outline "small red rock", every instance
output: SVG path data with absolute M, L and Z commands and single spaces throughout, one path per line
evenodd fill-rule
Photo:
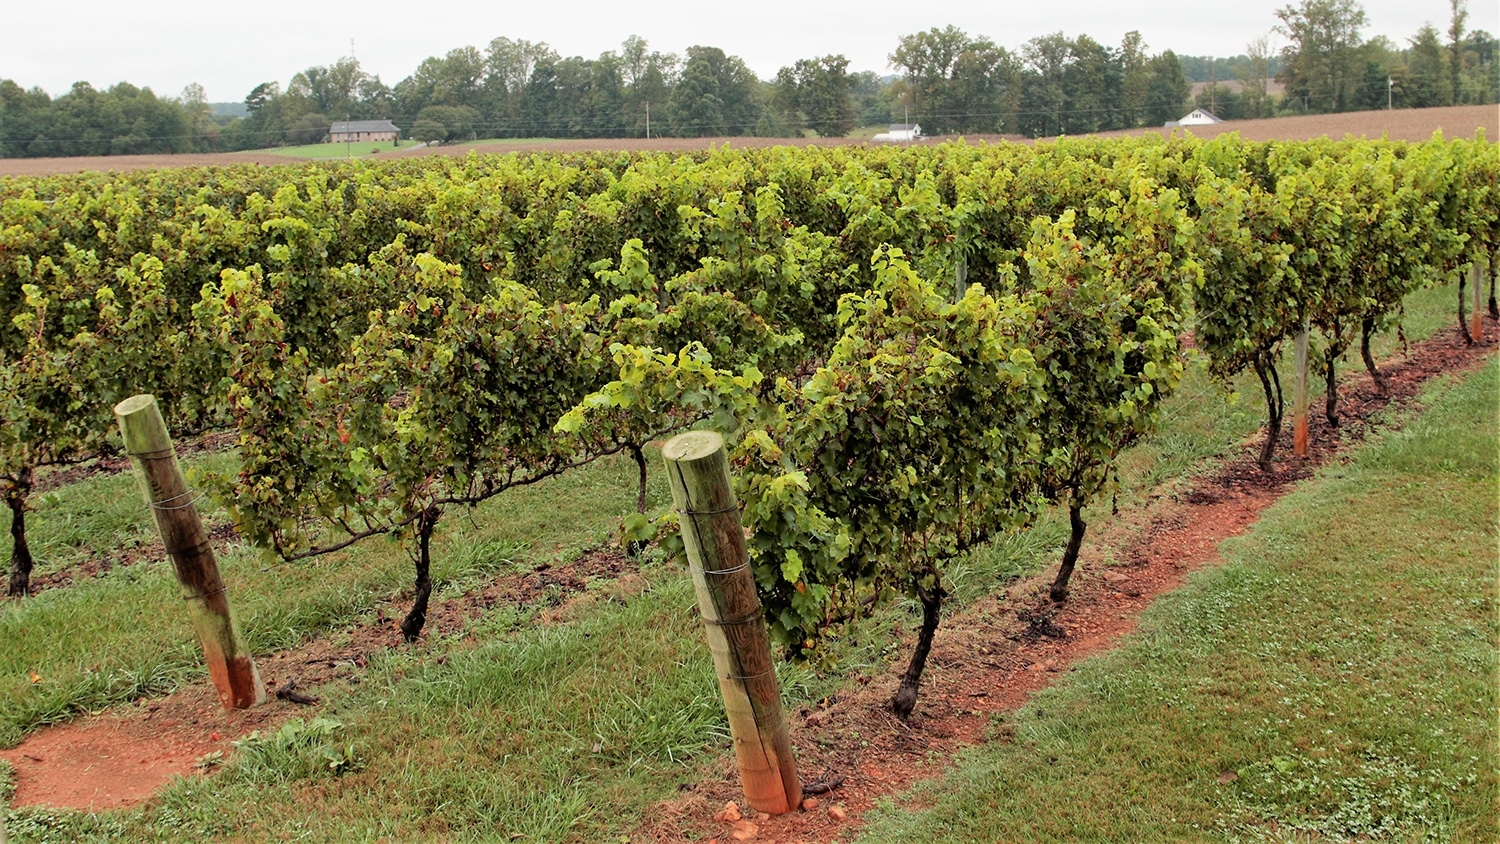
M 833 820 L 841 822 L 847 820 L 848 815 L 846 810 L 841 806 L 834 806 L 829 808 L 828 812 L 828 816 Z
M 731 823 L 741 820 L 742 815 L 736 804 L 732 801 L 725 804 L 722 810 L 714 815 L 713 818 L 716 822 L 727 823 Z
M 801 806 L 803 810 L 810 811 L 815 810 L 819 804 L 819 800 L 814 797 L 807 797 L 802 802 Z
M 742 820 L 734 823 L 731 829 L 730 836 L 737 841 L 751 841 L 757 839 L 759 832 L 759 827 L 754 823 L 746 820 Z

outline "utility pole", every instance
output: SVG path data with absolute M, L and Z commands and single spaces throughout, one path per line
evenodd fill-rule
M 649 101 L 645 103 L 646 121 L 646 138 L 648 141 L 651 137 L 650 122 L 650 103 Z
M 1392 76 L 1388 76 L 1388 111 L 1392 111 L 1392 102 L 1393 80 Z

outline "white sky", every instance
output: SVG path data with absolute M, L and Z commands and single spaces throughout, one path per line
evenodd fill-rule
M 1128 30 L 1139 29 L 1152 53 L 1171 48 L 1180 54 L 1227 56 L 1242 53 L 1248 40 L 1273 28 L 1276 9 L 1293 0 L 1047 0 L 1027 2 L 976 2 L 935 10 L 922 0 L 868 0 L 858 3 L 776 0 L 726 3 L 678 0 L 647 4 L 590 0 L 470 3 L 441 0 L 343 0 L 335 5 L 311 0 L 263 0 L 233 4 L 200 0 L 74 0 L 54 3 L 0 0 L 0 76 L 59 95 L 80 79 L 102 89 L 122 80 L 173 97 L 192 81 L 204 85 L 209 101 L 239 101 L 259 82 L 275 80 L 282 84 L 305 67 L 329 64 L 350 53 L 350 38 L 362 67 L 393 87 L 425 58 L 468 44 L 482 49 L 496 36 L 546 42 L 561 54 L 593 58 L 637 33 L 659 51 L 680 53 L 694 43 L 715 46 L 740 57 L 763 79 L 800 58 L 843 53 L 854 71 L 891 72 L 886 61 L 901 35 L 952 24 L 1012 49 L 1035 36 L 1061 30 L 1070 36 L 1085 34 L 1114 47 Z M 1449 0 L 1364 0 L 1369 37 L 1382 33 L 1401 46 L 1426 21 L 1445 31 L 1450 17 Z M 1469 0 L 1468 28 L 1500 34 L 1500 2 Z

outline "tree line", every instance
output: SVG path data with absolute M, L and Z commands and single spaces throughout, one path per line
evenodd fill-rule
M 468 45 L 425 60 L 393 87 L 349 57 L 298 72 L 284 87 L 274 80 L 259 84 L 245 97 L 245 117 L 213 117 L 200 86 L 191 85 L 174 99 L 123 82 L 101 92 L 83 81 L 55 100 L 44 91 L 0 79 L 0 157 L 20 157 L 245 150 L 322 141 L 335 120 L 392 119 L 408 138 L 437 143 L 470 139 L 535 137 L 596 138 L 846 135 L 857 127 L 915 121 L 929 134 L 1012 134 L 1034 137 L 1159 126 L 1195 107 L 1209 108 L 1223 119 L 1496 102 L 1500 97 L 1496 68 L 1497 38 L 1483 30 L 1467 31 L 1466 0 L 1450 0 L 1452 17 L 1445 34 L 1427 23 L 1401 47 L 1383 36 L 1363 40 L 1368 18 L 1357 0 L 1305 0 L 1278 10 L 1274 31 L 1289 42 L 1274 52 L 1267 34 L 1251 39 L 1243 55 L 1224 60 L 1150 52 L 1139 32 L 1128 33 L 1117 47 L 1059 32 L 1033 38 L 1014 51 L 952 26 L 901 36 L 889 59 L 895 75 L 850 71 L 846 56 L 832 55 L 800 60 L 761 81 L 742 59 L 713 46 L 690 46 L 682 55 L 657 51 L 638 35 L 593 59 L 563 56 L 547 44 L 499 36 L 482 49 Z M 1195 96 L 1192 81 L 1209 82 Z

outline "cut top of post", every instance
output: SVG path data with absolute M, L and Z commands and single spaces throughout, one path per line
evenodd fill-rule
M 173 445 L 155 398 L 150 394 L 138 394 L 122 401 L 115 406 L 114 412 L 119 420 L 126 452 L 135 455 L 160 453 L 170 451 Z
M 695 431 L 684 433 L 673 438 L 663 446 L 663 457 L 672 462 L 692 463 L 714 455 L 724 447 L 723 437 L 715 431 Z

